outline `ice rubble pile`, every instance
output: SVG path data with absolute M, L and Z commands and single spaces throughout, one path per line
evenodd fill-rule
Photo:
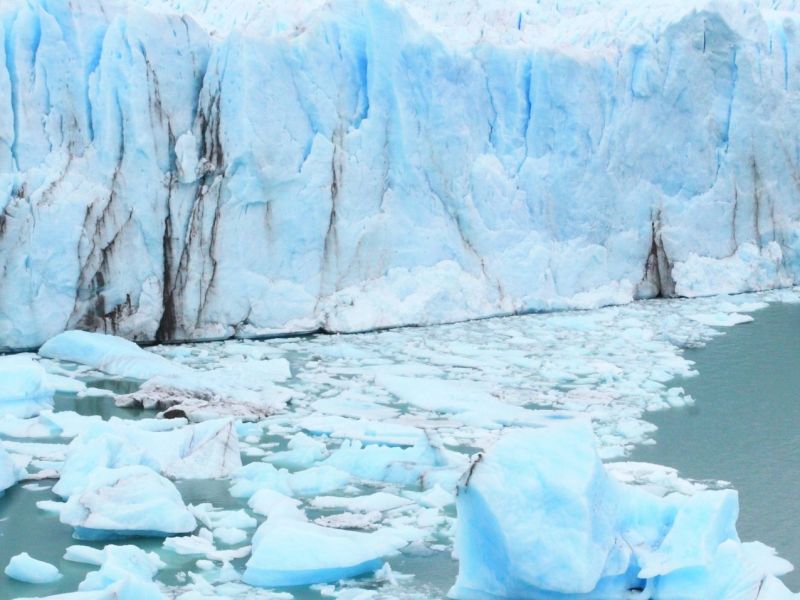
M 432 323 L 521 310 L 595 306 L 662 294 L 694 295 L 791 285 L 800 275 L 800 212 L 797 153 L 799 88 L 798 5 L 792 0 L 650 0 L 455 2 L 447 0 L 306 0 L 288 3 L 271 0 L 75 0 L 68 5 L 40 0 L 3 0 L 0 20 L 0 347 L 34 347 L 64 329 L 91 328 L 142 340 L 210 338 L 320 329 L 348 331 L 408 323 Z
M 718 598 L 733 599 L 794 597 L 777 578 L 792 569 L 790 564 L 774 555 L 774 550 L 759 543 L 741 543 L 737 535 L 738 498 L 735 490 L 701 491 L 689 496 L 674 494 L 660 497 L 612 479 L 598 459 L 590 426 L 584 420 L 568 419 L 547 428 L 509 431 L 472 465 L 460 487 L 457 502 L 458 518 L 455 551 L 460 563 L 458 578 L 449 595 L 462 600 L 493 598 L 555 598 L 564 595 L 577 598 Z
M 78 537 L 102 538 L 152 533 L 162 537 L 182 530 L 193 534 L 167 537 L 160 551 L 170 566 L 181 563 L 191 579 L 168 592 L 245 598 L 254 591 L 239 580 L 265 586 L 317 583 L 370 572 L 398 550 L 408 556 L 449 555 L 455 529 L 452 510 L 458 479 L 471 469 L 467 455 L 503 439 L 472 470 L 468 485 L 460 492 L 461 558 L 474 577 L 462 576 L 453 591 L 466 597 L 527 594 L 540 599 L 564 596 L 553 587 L 583 585 L 583 596 L 643 588 L 664 597 L 685 597 L 689 570 L 708 580 L 700 593 L 739 590 L 751 600 L 754 580 L 763 580 L 761 599 L 789 596 L 773 575 L 788 568 L 761 545 L 739 544 L 734 528 L 736 498 L 729 491 L 691 496 L 697 488 L 656 466 L 615 463 L 607 468 L 614 478 L 637 483 L 636 489 L 612 482 L 599 465 L 586 433 L 564 430 L 562 445 L 505 442 L 509 424 L 542 435 L 576 410 L 591 418 L 603 457 L 618 456 L 648 433 L 642 411 L 684 404 L 691 400 L 667 382 L 675 375 L 693 373 L 678 347 L 700 343 L 716 333 L 709 327 L 742 322 L 766 300 L 797 300 L 797 294 L 772 292 L 750 296 L 636 304 L 595 311 L 480 321 L 430 329 L 372 333 L 358 336 L 223 342 L 193 346 L 161 346 L 148 351 L 96 334 L 66 334 L 48 347 L 87 364 L 77 367 L 44 357 L 37 361 L 62 391 L 102 366 L 120 376 L 151 363 L 204 376 L 220 371 L 240 374 L 239 384 L 250 386 L 265 375 L 290 389 L 296 398 L 284 411 L 257 422 L 206 421 L 192 425 L 185 419 L 103 420 L 66 411 L 44 413 L 29 419 L 0 415 L 0 435 L 50 440 L 3 440 L 0 461 L 1 488 L 4 469 L 13 484 L 27 463 L 30 477 L 62 477 L 55 489 L 67 502 L 41 501 L 37 505 L 74 527 Z M 161 598 L 152 566 L 138 567 L 114 560 L 81 585 L 80 598 Z M 190 477 L 228 477 L 232 497 L 246 499 L 250 510 L 209 504 L 185 505 L 168 479 Z M 533 565 L 538 534 L 568 547 L 542 550 L 537 555 L 551 558 L 544 574 Z M 652 483 L 688 495 L 657 498 L 640 491 Z M 557 466 L 542 460 L 509 463 L 505 459 L 533 453 L 554 455 Z M 484 542 L 494 521 L 505 530 L 503 544 Z M 503 574 L 514 590 L 484 581 L 490 569 Z M 101 565 L 105 559 L 75 547 L 69 553 Z M 385 592 L 412 596 L 423 582 Z M 553 502 L 531 507 L 542 487 Z M 524 490 L 517 499 L 500 498 L 500 490 Z M 738 583 L 721 581 L 734 570 L 742 574 Z M 476 548 L 499 548 L 498 553 L 475 556 Z M 520 476 L 533 471 L 540 488 Z M 531 401 L 559 410 L 534 410 Z M 382 585 L 378 574 L 361 582 Z M 344 598 L 356 590 L 338 584 Z M 477 560 L 487 565 L 484 571 L 472 569 Z M 256 459 L 242 467 L 240 455 Z M 68 446 L 55 438 L 75 438 Z

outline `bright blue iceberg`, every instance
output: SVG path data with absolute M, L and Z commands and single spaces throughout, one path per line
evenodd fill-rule
M 455 551 L 460 563 L 458 578 L 449 595 L 460 600 L 591 598 L 687 599 L 692 598 L 725 599 L 754 598 L 767 582 L 777 598 L 787 591 L 776 577 L 791 570 L 789 563 L 774 556 L 774 551 L 760 544 L 741 544 L 735 528 L 739 501 L 735 490 L 702 491 L 690 496 L 674 494 L 662 498 L 612 480 L 597 457 L 590 425 L 582 420 L 568 420 L 543 428 L 510 431 L 475 461 L 461 483 L 457 499 L 458 521 Z

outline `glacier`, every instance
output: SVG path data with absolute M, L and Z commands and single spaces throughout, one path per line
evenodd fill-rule
M 795 0 L 608 0 L 476 1 L 306 0 L 289 4 L 270 0 L 4 0 L 0 13 L 0 349 L 34 348 L 66 329 L 90 329 L 144 342 L 243 337 L 310 331 L 353 331 L 545 310 L 592 307 L 660 296 L 693 296 L 790 286 L 800 280 L 800 157 L 798 25 L 800 6 Z

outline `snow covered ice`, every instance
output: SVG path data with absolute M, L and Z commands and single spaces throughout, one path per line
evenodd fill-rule
M 427 324 L 535 310 L 594 307 L 661 295 L 693 296 L 792 286 L 800 275 L 797 172 L 798 6 L 794 0 L 569 1 L 453 2 L 446 0 L 305 0 L 289 3 L 267 0 L 79 0 L 66 5 L 38 0 L 5 0 L 0 8 L 3 47 L 0 74 L 0 204 L 3 234 L 0 240 L 0 348 L 33 348 L 65 329 L 85 328 L 141 340 L 180 340 L 323 330 L 356 331 L 402 324 Z

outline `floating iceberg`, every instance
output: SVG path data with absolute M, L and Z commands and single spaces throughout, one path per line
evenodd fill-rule
M 361 480 L 378 481 L 406 485 L 421 484 L 423 475 L 446 465 L 445 452 L 431 446 L 426 438 L 409 447 L 397 447 L 377 445 L 365 445 L 358 441 L 346 441 L 324 461 L 324 465 L 334 467 L 350 474 Z
M 243 577 L 243 582 L 260 587 L 286 587 L 331 582 L 375 571 L 381 567 L 383 558 L 394 554 L 405 544 L 405 540 L 395 532 L 385 529 L 370 534 L 329 528 L 313 524 L 296 517 L 282 514 L 268 518 L 259 528 L 253 537 L 253 550 Z
M 79 591 L 92 591 L 105 590 L 120 582 L 133 579 L 140 581 L 144 588 L 148 588 L 148 583 L 157 591 L 157 586 L 151 583 L 158 571 L 166 566 L 159 558 L 157 554 L 152 552 L 148 553 L 135 546 L 127 545 L 122 546 L 112 545 L 106 545 L 103 550 L 99 550 L 84 546 L 72 546 L 67 549 L 65 558 L 77 562 L 82 562 L 99 566 L 99 570 L 88 573 L 79 586 Z
M 249 498 L 259 490 L 268 489 L 276 491 L 287 496 L 314 496 L 328 493 L 342 488 L 352 481 L 351 474 L 329 465 L 317 466 L 291 473 L 285 469 L 276 469 L 272 464 L 256 462 L 244 466 L 232 475 L 231 495 L 235 497 Z
M 75 330 L 71 330 L 52 337 L 40 347 L 38 353 L 43 357 L 86 365 L 108 374 L 142 380 L 146 380 L 159 376 L 177 376 L 191 374 L 190 370 L 163 357 L 147 351 L 130 341 L 116 336 Z
M 14 485 L 19 479 L 19 469 L 11 457 L 2 445 L 0 443 L 0 497 L 4 492 L 4 491 Z
M 590 426 L 582 420 L 565 420 L 548 428 L 510 431 L 474 462 L 461 484 L 457 500 L 458 520 L 455 551 L 460 563 L 458 578 L 449 595 L 460 600 L 560 598 L 564 596 L 597 599 L 630 597 L 660 599 L 691 598 L 755 598 L 766 582 L 775 589 L 785 589 L 776 578 L 792 569 L 787 562 L 774 556 L 774 551 L 759 544 L 741 544 L 737 535 L 738 498 L 735 491 L 700 491 L 690 496 L 675 494 L 659 497 L 611 479 L 598 459 Z
M 195 369 L 144 349 L 132 342 L 116 336 L 74 330 L 61 333 L 48 340 L 38 351 L 43 357 L 82 364 L 111 375 L 136 379 L 144 382 L 137 391 L 116 397 L 116 403 L 120 406 L 162 410 L 165 416 L 187 418 L 193 421 L 203 421 L 227 416 L 250 420 L 266 417 L 282 406 L 292 396 L 287 390 L 275 385 L 270 379 L 254 376 L 244 377 L 241 368 L 219 368 L 211 372 Z M 280 362 L 275 378 L 281 380 L 285 378 L 285 362 Z M 267 372 L 274 372 L 274 366 L 269 366 Z
M 7 415 L 20 418 L 26 418 L 38 415 L 41 411 L 52 409 L 54 390 L 48 384 L 46 371 L 29 355 L 17 355 L 15 356 L 0 356 L 0 417 Z
M 141 466 L 130 466 L 112 469 L 97 467 L 87 474 L 81 489 L 73 492 L 60 512 L 60 521 L 74 527 L 73 538 L 90 540 L 145 536 L 161 537 L 192 532 L 196 526 L 195 518 L 184 504 L 179 492 L 171 482 L 147 467 Z
M 41 584 L 52 583 L 60 579 L 62 575 L 56 567 L 48 563 L 33 558 L 27 553 L 23 553 L 13 556 L 4 571 L 7 576 L 16 580 L 28 583 Z
M 238 439 L 233 421 L 225 419 L 200 423 L 168 431 L 156 432 L 147 431 L 119 420 L 95 424 L 72 441 L 69 447 L 60 479 L 53 488 L 54 492 L 65 498 L 83 488 L 85 479 L 98 467 L 114 468 L 135 465 L 145 465 L 170 478 L 209 479 L 223 477 L 231 474 L 241 467 Z

